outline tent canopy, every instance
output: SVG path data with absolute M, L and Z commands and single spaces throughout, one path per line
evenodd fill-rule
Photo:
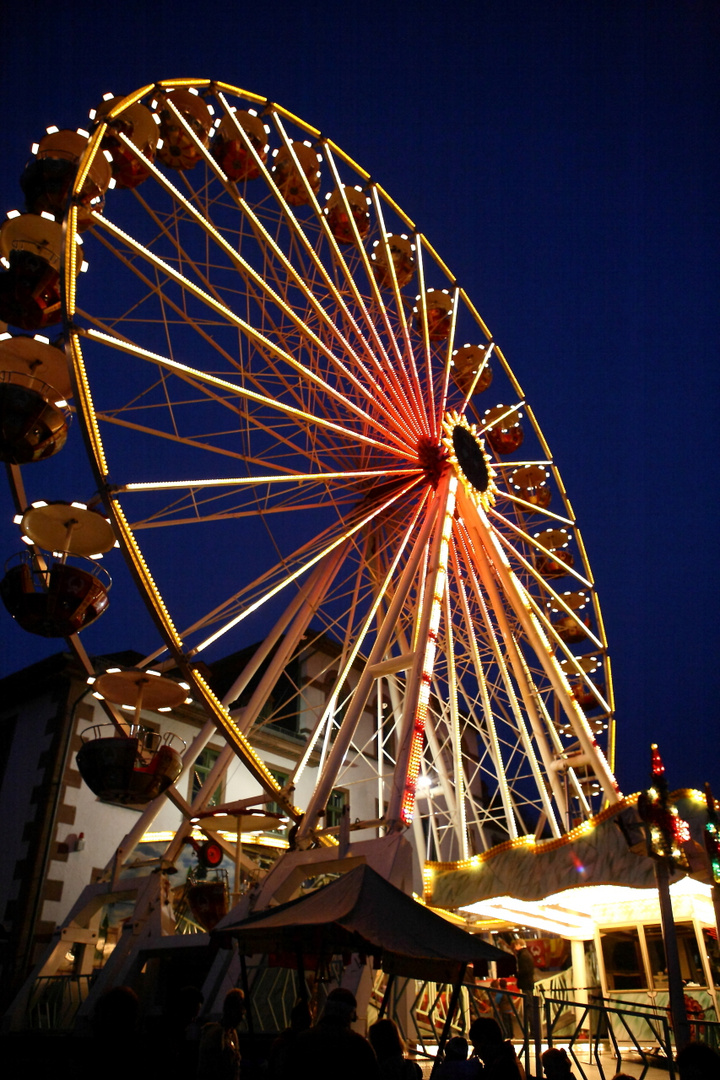
M 283 905 L 257 913 L 238 922 L 231 911 L 217 926 L 215 933 L 226 932 L 237 938 L 240 951 L 247 955 L 260 953 L 327 956 L 343 952 L 357 952 L 372 956 L 385 972 L 442 982 L 454 982 L 460 975 L 464 964 L 473 963 L 485 971 L 487 960 L 506 958 L 506 953 L 457 927 L 415 901 L 382 877 L 364 863 L 320 889 Z

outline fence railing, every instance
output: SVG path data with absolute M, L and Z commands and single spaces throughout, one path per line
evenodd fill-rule
M 579 990 L 564 989 L 531 997 L 469 981 L 463 984 L 455 1009 L 452 985 L 397 978 L 390 987 L 386 976 L 378 972 L 368 1005 L 368 1024 L 382 1014 L 395 1020 L 404 1038 L 420 1057 L 434 1058 L 442 1035 L 467 1035 L 472 1021 L 479 1016 L 492 1016 L 514 1044 L 528 1075 L 543 1076 L 540 1055 L 545 1048 L 561 1042 L 571 1056 L 577 1080 L 588 1080 L 587 1065 L 596 1068 L 602 1080 L 606 1080 L 605 1062 L 612 1061 L 611 1076 L 629 1060 L 643 1067 L 637 1080 L 643 1080 L 651 1066 L 660 1064 L 668 1070 L 669 1080 L 676 1080 L 673 1062 L 675 1048 L 668 1008 L 644 1005 L 604 998 L 594 989 Z M 55 1033 L 71 1031 L 76 1013 L 90 992 L 92 975 L 63 975 L 39 977 L 30 996 L 24 1027 L 33 1031 Z M 288 969 L 272 969 L 262 965 L 250 974 L 250 1001 L 254 1033 L 261 1035 L 282 1029 L 289 1021 L 289 1010 L 297 994 L 296 972 Z M 720 1022 L 695 1016 L 692 1021 L 692 1037 L 720 1049 Z
M 27 1027 L 36 1031 L 59 1032 L 68 1031 L 72 1029 L 77 1011 L 88 996 L 93 975 L 68 975 L 42 976 L 36 980 L 27 1007 Z

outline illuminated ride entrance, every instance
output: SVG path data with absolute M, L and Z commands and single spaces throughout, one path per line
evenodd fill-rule
M 473 305 L 435 250 L 380 185 L 332 141 L 276 104 L 226 84 L 172 79 L 102 103 L 88 133 L 51 133 L 40 143 L 24 183 L 28 212 L 10 218 L 0 233 L 7 270 L 0 285 L 0 315 L 11 327 L 0 343 L 2 445 L 29 548 L 27 573 L 5 586 L 19 622 L 24 616 L 23 587 L 34 605 L 46 603 L 53 562 L 91 554 L 69 512 L 53 548 L 22 514 L 32 500 L 53 497 L 43 486 L 44 460 L 62 449 L 71 408 L 82 430 L 94 474 L 96 509 L 104 510 L 159 634 L 139 670 L 177 668 L 210 717 L 203 739 L 220 730 L 227 748 L 192 803 L 168 789 L 184 820 L 165 857 L 171 863 L 229 763 L 239 757 L 260 795 L 297 824 L 295 845 L 335 847 L 339 831 L 322 818 L 334 790 L 348 790 L 352 836 L 379 840 L 408 829 L 418 860 L 454 864 L 527 837 L 560 838 L 619 797 L 612 771 L 614 728 L 611 676 L 598 598 L 581 536 L 554 460 L 516 376 Z M 281 786 L 256 748 L 279 717 L 276 690 L 283 671 L 318 641 L 327 659 L 294 685 L 298 713 L 311 686 L 322 685 L 324 706 L 299 733 L 293 768 Z M 221 702 L 210 690 L 206 663 L 257 641 Z M 77 634 L 84 622 L 44 622 L 47 635 Z M 60 342 L 17 343 L 33 332 L 63 333 Z M 153 802 L 133 834 L 137 841 L 156 813 Z M 186 753 L 186 768 L 202 749 L 202 737 Z M 19 401 L 30 419 L 13 428 Z M 70 387 L 60 345 L 72 369 Z

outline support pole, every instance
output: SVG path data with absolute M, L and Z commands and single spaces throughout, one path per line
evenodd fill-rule
M 669 876 L 668 867 L 663 859 L 655 859 L 655 874 L 659 897 L 664 948 L 667 966 L 669 998 L 676 1047 L 678 1051 L 690 1041 L 690 1030 L 686 1013 L 681 975 L 676 933 L 672 910 L 672 903 L 669 888 Z
M 459 999 L 461 990 L 467 967 L 467 962 L 461 965 L 458 977 L 454 985 L 447 1013 L 445 1022 L 430 1075 L 430 1080 L 432 1079 L 441 1060 L 441 1056 L 448 1038 L 451 1028 L 452 1023 Z

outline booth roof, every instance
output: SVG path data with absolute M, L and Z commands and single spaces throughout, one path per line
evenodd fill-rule
M 264 910 L 240 921 L 234 921 L 232 912 L 218 924 L 215 933 L 228 933 L 237 939 L 243 954 L 290 954 L 289 966 L 294 965 L 296 957 L 303 956 L 306 968 L 310 956 L 318 958 L 344 952 L 356 952 L 374 957 L 378 966 L 388 973 L 443 982 L 453 982 L 460 976 L 464 964 L 472 963 L 486 973 L 486 961 L 507 957 L 506 953 L 459 928 L 405 894 L 364 863 L 316 891 L 275 908 Z

